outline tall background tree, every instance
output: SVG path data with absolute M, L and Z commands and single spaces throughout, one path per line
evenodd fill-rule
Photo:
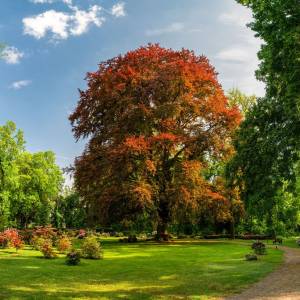
M 269 229 L 276 233 L 276 225 L 273 221 L 284 217 L 287 221 L 288 216 L 280 216 L 280 208 L 286 205 L 285 197 L 280 197 L 283 191 L 292 193 L 297 198 L 297 185 L 299 153 L 300 111 L 300 8 L 298 0 L 239 0 L 238 2 L 243 4 L 252 9 L 254 20 L 249 27 L 263 40 L 263 44 L 258 54 L 260 61 L 259 69 L 256 73 L 257 78 L 266 84 L 266 97 L 258 99 L 256 106 L 251 109 L 236 136 L 235 143 L 237 154 L 228 166 L 227 173 L 232 183 L 240 186 L 248 214 L 263 221 Z M 295 201 L 294 210 L 299 212 L 299 201 Z M 294 217 L 294 228 L 297 221 Z
M 98 71 L 87 74 L 88 87 L 86 91 L 80 91 L 80 98 L 77 108 L 70 117 L 76 139 L 89 138 L 84 153 L 75 160 L 75 186 L 92 214 L 89 219 L 97 223 L 106 224 L 130 220 L 147 212 L 155 222 L 159 234 L 165 234 L 169 223 L 184 211 L 192 212 L 211 205 L 219 212 L 218 207 L 223 208 L 230 200 L 215 187 L 212 180 L 205 177 L 204 172 L 212 162 L 226 160 L 233 153 L 229 142 L 232 134 L 240 122 L 241 116 L 236 107 L 229 108 L 226 98 L 218 81 L 216 72 L 204 56 L 197 56 L 190 50 L 175 51 L 155 45 L 149 45 L 100 63 Z
M 55 156 L 51 151 L 34 153 L 30 153 L 25 150 L 25 143 L 22 131 L 18 130 L 13 122 L 7 122 L 5 126 L 0 126 L 0 228 L 11 226 L 26 227 L 30 224 L 41 225 L 45 225 L 50 223 L 52 214 L 56 199 L 60 192 L 63 180 L 61 171 L 55 162 Z

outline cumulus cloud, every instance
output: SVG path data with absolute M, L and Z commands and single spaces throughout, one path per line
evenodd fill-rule
M 67 39 L 71 35 L 80 35 L 88 31 L 91 25 L 96 25 L 98 28 L 102 25 L 105 19 L 100 15 L 101 7 L 97 5 L 93 5 L 88 11 L 78 9 L 76 6 L 71 13 L 61 12 L 53 10 L 49 10 L 45 12 L 35 16 L 29 17 L 23 19 L 24 31 L 25 34 L 30 35 L 36 38 L 36 39 L 40 39 L 44 37 L 49 33 L 53 39 Z
M 146 31 L 146 35 L 149 36 L 154 36 L 166 34 L 170 33 L 181 32 L 184 28 L 184 24 L 179 22 L 174 22 L 167 26 L 166 27 L 149 30 Z
M 12 89 L 18 90 L 27 86 L 31 84 L 31 81 L 29 80 L 22 80 L 14 82 L 10 85 L 11 90 Z
M 109 12 L 98 5 L 94 5 L 86 10 L 80 9 L 76 6 L 72 5 L 72 0 L 30 0 L 35 3 L 53 3 L 56 1 L 61 1 L 65 3 L 70 10 L 69 12 L 61 11 L 57 11 L 53 9 L 49 10 L 37 15 L 27 17 L 23 19 L 23 28 L 24 34 L 33 36 L 34 38 L 39 39 L 49 36 L 53 40 L 61 40 L 66 39 L 70 36 L 78 36 L 89 31 L 91 26 L 101 27 L 105 20 L 103 13 L 106 12 L 116 17 L 120 17 L 125 16 L 125 4 L 122 2 L 115 4 Z
M 24 55 L 24 53 L 20 51 L 15 47 L 5 47 L 2 53 L 2 57 L 6 63 L 11 64 L 18 64 Z
M 125 10 L 125 3 L 121 2 L 119 3 L 118 3 L 114 5 L 113 6 L 111 10 L 111 14 L 116 17 L 122 17 L 126 15 Z

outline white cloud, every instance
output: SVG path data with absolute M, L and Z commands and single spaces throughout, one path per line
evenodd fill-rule
M 229 24 L 236 25 L 244 27 L 245 26 L 252 21 L 252 15 L 250 10 L 246 8 L 242 7 L 241 8 L 235 9 L 233 9 L 229 12 L 225 12 L 220 15 L 218 19 L 219 19 L 219 21 L 225 24 Z
M 29 0 L 33 3 L 36 4 L 47 4 L 45 3 L 51 4 L 55 2 L 55 0 Z M 62 2 L 67 4 L 68 5 L 72 5 L 72 0 L 61 0 Z
M 17 49 L 18 48 L 12 47 L 6 47 L 2 52 L 2 57 L 6 63 L 11 64 L 18 64 L 24 55 L 25 54 Z
M 125 4 L 123 2 L 119 2 L 121 3 L 118 3 L 114 5 L 113 6 L 111 10 L 111 14 L 116 17 L 122 17 L 126 15 L 125 8 Z
M 101 10 L 101 6 L 93 5 L 95 6 L 91 7 L 89 11 L 87 11 L 79 10 L 78 8 L 74 8 L 74 15 L 70 17 L 69 30 L 72 35 L 80 35 L 88 31 L 90 25 L 95 24 L 98 28 L 102 25 L 106 18 L 99 16 Z
M 10 88 L 17 90 L 18 90 L 31 84 L 31 81 L 29 80 L 21 80 L 19 81 L 13 82 L 10 86 Z
M 60 12 L 53 10 L 49 10 L 45 12 L 35 16 L 29 17 L 23 19 L 24 31 L 25 34 L 30 35 L 38 39 L 45 37 L 48 33 L 51 34 L 52 39 L 67 39 L 71 35 L 80 35 L 88 31 L 91 25 L 101 26 L 105 20 L 100 14 L 102 8 L 98 5 L 94 5 L 87 11 L 78 9 L 77 7 L 72 7 L 72 13 Z
M 234 47 L 233 47 L 222 50 L 218 53 L 217 52 L 216 58 L 223 60 L 234 62 L 249 62 L 249 59 L 250 61 L 252 57 L 252 53 L 249 52 L 249 48 L 245 48 L 241 46 L 236 46 Z
M 54 3 L 53 2 L 53 0 L 31 0 L 32 3 L 37 4 Z
M 175 22 L 165 27 L 156 29 L 148 30 L 146 31 L 146 35 L 149 36 L 154 36 L 161 35 L 169 33 L 181 32 L 184 28 L 184 24 L 179 22 Z
M 225 47 L 217 52 L 215 56 L 217 69 L 219 70 L 220 74 L 219 76 L 225 88 L 228 89 L 233 87 L 237 87 L 247 94 L 255 94 L 262 97 L 265 93 L 265 87 L 264 83 L 257 81 L 255 77 L 255 70 L 258 70 L 259 61 L 257 57 L 257 53 L 262 43 L 260 39 L 254 37 L 254 33 L 246 25 L 252 22 L 253 18 L 250 10 L 240 5 L 232 4 L 229 11 L 225 11 L 219 15 L 218 21 L 225 25 L 231 26 L 234 34 L 230 36 L 228 44 L 230 46 Z
M 40 39 L 46 35 L 48 31 L 52 32 L 54 38 L 64 39 L 68 37 L 68 31 L 67 29 L 69 20 L 69 16 L 62 12 L 58 12 L 54 10 L 50 10 L 33 17 L 28 17 L 23 19 L 24 31 L 25 34 L 34 36 L 36 39 Z

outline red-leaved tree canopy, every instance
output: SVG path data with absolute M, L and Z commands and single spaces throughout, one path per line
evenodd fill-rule
M 158 45 L 149 45 L 100 63 L 98 71 L 87 74 L 88 89 L 80 92 L 80 99 L 77 107 L 70 117 L 76 139 L 88 138 L 88 142 L 82 155 L 75 160 L 75 184 L 79 192 L 95 217 L 95 221 L 106 224 L 132 218 L 140 213 L 151 212 L 152 218 L 156 220 L 158 232 L 165 233 L 168 225 L 182 210 L 195 210 L 212 201 L 223 202 L 227 200 L 212 187 L 212 182 L 205 179 L 203 172 L 211 161 L 225 160 L 233 152 L 230 143 L 231 135 L 240 122 L 241 116 L 237 108 L 229 108 L 215 71 L 206 57 L 196 55 L 191 51 L 183 49 L 179 51 L 163 48 Z

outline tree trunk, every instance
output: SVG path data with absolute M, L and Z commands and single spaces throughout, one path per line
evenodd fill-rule
M 231 238 L 234 239 L 235 239 L 235 223 L 233 219 L 230 223 L 230 230 Z
M 164 220 L 160 220 L 158 224 L 157 229 L 156 240 L 161 241 L 168 241 L 169 239 L 169 235 L 167 230 L 168 224 Z

